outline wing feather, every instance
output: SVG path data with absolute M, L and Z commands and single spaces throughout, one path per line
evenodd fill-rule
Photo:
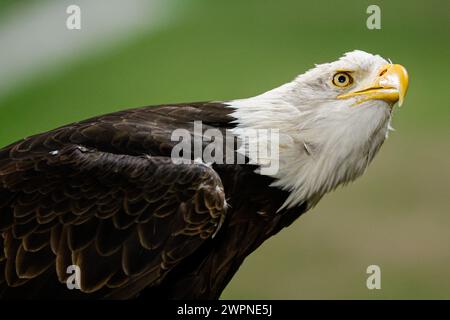
M 221 103 L 194 103 L 180 106 L 171 105 L 127 110 L 82 121 L 22 140 L 0 150 L 0 293 L 7 297 L 12 287 L 25 288 L 25 292 L 45 293 L 48 285 L 48 292 L 55 294 L 57 287 L 47 282 L 49 272 L 63 284 L 67 279 L 67 266 L 77 263 L 81 269 L 81 291 L 87 293 L 99 293 L 101 297 L 127 298 L 135 295 L 143 288 L 156 285 L 181 261 L 187 257 L 216 232 L 227 211 L 222 183 L 215 170 L 201 164 L 175 165 L 170 159 L 170 151 L 175 143 L 170 138 L 172 130 L 179 128 L 192 129 L 193 120 L 203 119 L 206 129 L 210 126 L 226 129 L 232 119 Z M 73 294 L 61 283 L 61 296 Z

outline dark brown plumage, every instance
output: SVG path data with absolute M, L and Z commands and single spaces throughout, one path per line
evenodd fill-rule
M 255 174 L 252 165 L 233 165 L 173 164 L 170 158 L 172 147 L 177 143 L 170 140 L 171 132 L 179 127 L 192 130 L 193 120 L 201 120 L 205 130 L 213 127 L 224 131 L 233 126 L 229 108 L 223 103 L 195 103 L 186 105 L 167 105 L 129 110 L 98 117 L 69 125 L 19 141 L 0 150 L 0 295 L 4 298 L 125 298 L 143 297 L 164 298 L 218 298 L 245 258 L 265 240 L 296 219 L 306 209 L 306 202 L 299 208 L 276 213 L 286 198 L 286 192 L 270 187 L 271 178 Z M 69 275 L 65 270 L 73 263 L 81 268 L 81 290 L 69 290 L 64 282 Z

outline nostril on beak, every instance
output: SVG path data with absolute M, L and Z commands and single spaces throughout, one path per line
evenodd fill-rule
M 382 69 L 379 74 L 380 78 L 382 76 L 387 72 L 388 68 L 387 69 L 386 67 Z

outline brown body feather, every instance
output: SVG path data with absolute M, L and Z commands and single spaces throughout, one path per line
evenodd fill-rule
M 184 105 L 169 105 L 128 110 L 98 117 L 69 125 L 19 141 L 0 150 L 0 295 L 4 298 L 131 298 L 136 297 L 217 299 L 245 258 L 268 238 L 293 221 L 306 209 L 306 202 L 299 208 L 275 213 L 288 196 L 284 191 L 270 187 L 271 179 L 254 173 L 255 166 L 214 164 L 210 167 L 202 164 L 173 164 L 169 156 L 175 143 L 170 139 L 172 130 L 182 128 L 192 130 L 194 120 L 202 120 L 204 129 L 217 128 L 223 132 L 233 126 L 229 108 L 221 103 L 195 103 Z M 75 264 L 81 268 L 81 290 L 69 290 L 64 282 L 69 275 L 66 268 Z

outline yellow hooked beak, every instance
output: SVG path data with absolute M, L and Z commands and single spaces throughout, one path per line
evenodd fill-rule
M 356 91 L 340 95 L 336 98 L 340 99 L 344 99 L 352 97 L 360 97 L 357 103 L 361 103 L 365 101 L 376 99 L 386 101 L 392 104 L 398 101 L 400 106 L 402 105 L 408 88 L 408 75 L 406 70 L 402 65 L 396 64 L 387 64 L 380 68 L 378 75 L 372 84 L 366 88 Z

